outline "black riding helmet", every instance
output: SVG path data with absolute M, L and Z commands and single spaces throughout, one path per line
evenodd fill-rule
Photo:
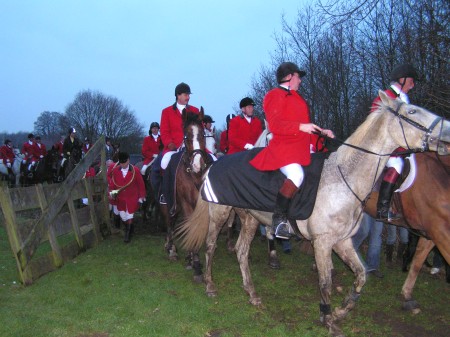
M 278 84 L 280 84 L 289 81 L 283 81 L 283 80 L 287 75 L 291 74 L 298 73 L 300 77 L 306 76 L 306 72 L 299 69 L 297 65 L 291 62 L 283 62 L 277 69 L 276 73 L 276 77 Z
M 155 122 L 152 122 L 150 125 L 149 131 L 149 135 L 153 134 L 152 133 L 152 128 L 157 127 L 159 130 L 160 128 L 160 127 L 159 123 Z
M 390 75 L 390 80 L 393 81 L 397 81 L 397 83 L 400 78 L 412 78 L 417 81 L 418 76 L 417 72 L 414 67 L 410 64 L 402 64 L 397 66 L 392 70 L 392 71 Z
M 191 94 L 191 91 L 189 85 L 183 82 L 179 84 L 178 84 L 175 89 L 175 96 L 177 96 L 184 93 L 187 94 Z

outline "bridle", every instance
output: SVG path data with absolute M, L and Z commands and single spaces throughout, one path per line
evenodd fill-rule
M 185 134 L 183 140 L 184 146 L 186 150 L 185 154 L 187 154 L 183 156 L 183 162 L 187 173 L 195 173 L 193 169 L 194 159 L 196 155 L 200 155 L 202 160 L 201 162 L 200 173 L 202 174 L 205 170 L 210 164 L 212 162 L 206 151 L 202 149 L 195 149 L 191 151 L 188 151 L 188 144 L 187 142 L 188 138 Z M 208 137 L 205 133 L 203 134 L 204 138 L 209 137 L 213 137 L 212 135 Z

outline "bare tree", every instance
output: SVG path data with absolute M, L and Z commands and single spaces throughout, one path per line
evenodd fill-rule
M 140 151 L 140 147 L 139 142 L 141 142 L 143 137 L 143 126 L 139 124 L 133 112 L 123 105 L 121 101 L 114 97 L 105 95 L 99 92 L 95 92 L 87 90 L 77 94 L 73 102 L 67 106 L 65 116 L 63 123 L 78 129 L 82 137 L 88 137 L 92 140 L 96 139 L 101 135 L 109 136 L 115 142 L 121 142 L 121 150 L 126 150 L 132 152 Z
M 44 143 L 52 144 L 58 141 L 61 133 L 65 133 L 61 128 L 61 120 L 63 115 L 61 113 L 57 112 L 43 111 L 34 123 L 34 133 L 42 137 Z

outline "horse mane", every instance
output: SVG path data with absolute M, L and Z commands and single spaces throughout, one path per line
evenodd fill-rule
M 356 130 L 351 136 L 346 139 L 345 143 L 357 146 L 361 144 L 363 140 L 367 140 L 367 136 L 371 131 L 378 122 L 379 124 L 379 119 L 384 117 L 386 115 L 384 112 L 386 106 L 380 102 L 377 106 L 376 110 L 368 114 L 367 118 L 365 120 Z M 340 147 L 338 151 L 338 155 L 337 164 L 342 164 L 348 161 L 355 151 L 360 151 L 345 145 Z

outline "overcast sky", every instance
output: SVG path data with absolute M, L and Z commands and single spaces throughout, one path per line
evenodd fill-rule
M 90 89 L 118 99 L 134 113 L 146 131 L 152 121 L 160 121 L 161 110 L 175 101 L 174 88 L 180 82 L 188 82 L 192 91 L 190 105 L 205 107 L 205 112 L 213 117 L 219 129 L 224 125 L 225 117 L 250 90 L 251 81 L 262 65 L 269 65 L 270 54 L 276 47 L 273 34 L 281 32 L 281 17 L 284 13 L 289 23 L 294 21 L 303 0 L 233 0 L 221 1 L 113 0 L 108 1 L 84 0 L 0 0 L 0 59 L 1 67 L 0 130 L 5 132 L 32 131 L 37 117 L 44 111 L 64 112 L 66 107 L 80 91 Z

